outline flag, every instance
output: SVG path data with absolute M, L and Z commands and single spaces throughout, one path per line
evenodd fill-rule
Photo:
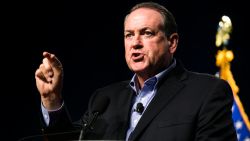
M 236 96 L 235 94 L 234 99 L 234 103 L 232 109 L 232 116 L 234 123 L 234 124 L 237 134 L 238 141 L 250 141 L 250 123 L 246 114 L 244 111 L 243 105 L 242 104 L 237 94 Z
M 227 81 L 232 89 L 234 98 L 234 103 L 232 107 L 232 116 L 237 135 L 238 141 L 250 141 L 250 123 L 248 119 L 247 115 L 244 110 L 243 106 L 238 96 L 239 88 L 236 84 L 235 79 L 234 81 L 233 75 L 231 71 L 231 66 L 230 62 L 234 59 L 233 51 L 227 49 L 227 46 L 229 42 L 230 36 L 230 34 L 232 30 L 232 23 L 229 17 L 224 15 L 219 23 L 216 35 L 216 47 L 223 47 L 222 50 L 218 50 L 218 51 L 216 55 L 216 66 L 220 67 L 220 71 L 216 74 L 216 76 Z

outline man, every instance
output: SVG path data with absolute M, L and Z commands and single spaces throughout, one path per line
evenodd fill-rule
M 84 139 L 112 139 L 150 141 L 184 141 L 205 140 L 228 141 L 237 141 L 231 115 L 231 108 L 233 100 L 232 92 L 227 82 L 206 74 L 201 74 L 192 72 L 185 70 L 179 62 L 173 57 L 178 45 L 177 25 L 173 16 L 167 9 L 160 5 L 152 2 L 147 2 L 138 4 L 132 8 L 130 12 L 126 17 L 124 23 L 125 58 L 128 66 L 135 74 L 130 81 L 119 82 L 97 90 L 91 97 L 88 110 L 84 115 L 79 125 L 88 124 L 93 115 L 99 97 L 108 97 L 108 103 L 102 113 L 93 124 L 93 129 L 87 130 L 84 134 Z M 42 63 L 35 73 L 37 87 L 41 96 L 43 116 L 45 123 L 45 132 L 67 131 L 76 128 L 76 124 L 71 124 L 68 116 L 61 96 L 63 76 L 63 68 L 56 56 L 47 52 L 43 53 L 44 58 Z

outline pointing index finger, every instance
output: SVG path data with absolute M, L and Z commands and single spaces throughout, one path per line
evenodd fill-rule
M 62 69 L 62 65 L 58 58 L 53 54 L 52 54 L 48 52 L 43 52 L 43 56 L 48 59 L 49 62 L 52 66 L 53 67 Z

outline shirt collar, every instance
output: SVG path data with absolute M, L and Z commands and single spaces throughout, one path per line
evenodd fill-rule
M 176 59 L 174 58 L 172 63 L 164 70 L 154 76 L 150 78 L 145 81 L 145 85 L 151 85 L 152 88 L 155 89 L 157 85 L 168 72 L 173 69 L 176 65 Z M 138 94 L 140 90 L 139 87 L 138 79 L 137 78 L 135 73 L 131 80 L 129 84 L 132 89 L 137 93 L 135 94 Z

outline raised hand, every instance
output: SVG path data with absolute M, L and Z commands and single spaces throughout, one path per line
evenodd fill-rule
M 61 93 L 63 85 L 63 68 L 61 63 L 55 55 L 47 52 L 43 52 L 44 59 L 43 60 L 39 67 L 36 71 L 35 73 L 36 85 L 41 97 L 42 102 L 44 107 L 48 110 L 52 110 L 56 109 L 60 107 L 62 103 L 62 98 Z

